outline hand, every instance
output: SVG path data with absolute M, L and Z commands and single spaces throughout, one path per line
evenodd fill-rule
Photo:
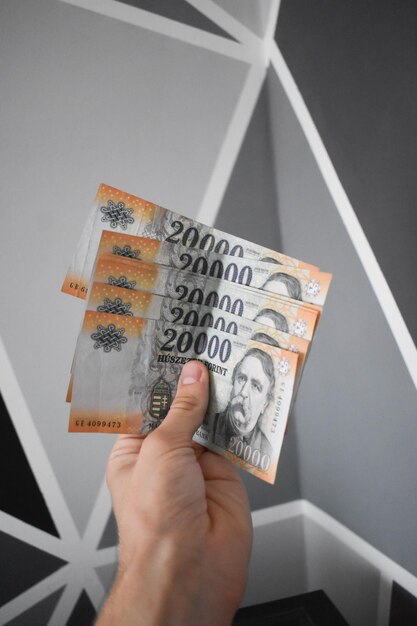
M 111 453 L 108 464 L 107 478 L 119 531 L 120 545 L 119 570 L 113 588 L 96 626 L 122 625 L 171 626 L 230 625 L 245 588 L 252 536 L 252 525 L 246 493 L 235 467 L 224 458 L 192 442 L 192 436 L 202 422 L 207 408 L 209 380 L 207 369 L 197 360 L 184 365 L 175 399 L 167 416 L 158 428 L 144 439 L 138 436 L 120 436 Z

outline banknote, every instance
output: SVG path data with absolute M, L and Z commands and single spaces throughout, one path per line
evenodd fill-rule
M 303 303 L 261 290 L 249 288 L 235 283 L 207 277 L 162 265 L 106 254 L 97 258 L 93 281 L 120 287 L 128 291 L 137 290 L 164 296 L 180 301 L 221 309 L 233 314 L 262 323 L 296 336 L 311 340 L 318 320 L 318 310 Z
M 204 422 L 194 435 L 194 440 L 224 456 L 241 467 L 270 483 L 274 482 L 279 456 L 292 398 L 298 355 L 267 344 L 245 339 L 208 327 L 188 326 L 130 316 L 122 316 L 96 311 L 86 311 L 82 330 L 78 340 L 69 428 L 70 432 L 87 432 L 147 434 L 156 429 L 166 415 L 173 400 L 182 366 L 189 360 L 196 358 L 205 363 L 210 373 L 210 399 Z
M 257 289 L 261 289 L 315 305 L 323 305 L 331 279 L 330 274 L 313 270 L 292 267 L 237 257 L 233 257 L 212 252 L 147 238 L 103 231 L 101 237 L 98 248 L 98 255 L 107 254 L 112 254 L 146 262 L 160 264 L 218 279 L 226 280 Z
M 108 284 L 94 283 L 89 292 L 89 297 L 86 310 L 90 310 L 120 315 L 140 317 L 185 325 L 204 327 L 211 327 L 247 340 L 252 339 L 298 353 L 298 359 L 294 387 L 294 395 L 298 387 L 310 346 L 309 341 L 300 337 L 289 334 L 272 326 L 249 320 L 218 309 L 192 303 L 184 302 L 146 292 L 128 290 Z M 72 397 L 73 379 L 72 374 L 65 401 L 70 402 Z
M 101 183 L 97 192 L 93 206 L 88 215 L 87 222 L 63 284 L 61 291 L 85 299 L 88 286 L 102 230 L 108 230 L 160 240 L 231 256 L 249 258 L 255 261 L 267 261 L 294 267 L 318 269 L 314 266 L 283 254 L 213 228 L 164 208 L 148 201 Z

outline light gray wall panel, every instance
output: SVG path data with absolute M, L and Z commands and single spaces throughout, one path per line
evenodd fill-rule
M 1 106 L 0 129 L 2 144 L 0 159 L 2 194 L 1 262 L 7 277 L 7 297 L 2 299 L 0 314 L 1 333 L 24 395 L 72 513 L 80 528 L 84 527 L 101 481 L 112 436 L 67 434 L 68 409 L 64 401 L 72 354 L 82 315 L 83 304 L 60 293 L 60 287 L 98 185 L 103 181 L 192 216 L 197 212 L 247 70 L 244 64 L 184 43 L 54 0 L 7 0 L 0 5 Z
M 284 252 L 298 256 L 334 273 L 334 279 L 298 394 L 295 410 L 302 496 L 322 508 L 410 571 L 417 574 L 417 555 L 411 547 L 417 544 L 417 494 L 415 478 L 417 474 L 417 398 L 415 389 L 365 273 L 358 259 L 292 110 L 275 75 L 271 72 L 269 79 L 271 103 L 271 129 L 273 134 L 280 228 Z

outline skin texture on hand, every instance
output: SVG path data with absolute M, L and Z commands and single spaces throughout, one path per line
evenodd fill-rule
M 228 460 L 192 442 L 192 436 L 203 420 L 208 402 L 208 372 L 202 363 L 193 361 L 184 366 L 174 401 L 168 414 L 159 428 L 144 439 L 137 436 L 119 436 L 108 460 L 107 478 L 119 531 L 120 551 L 119 570 L 111 593 L 97 621 L 97 626 L 124 625 L 147 626 L 230 625 L 244 593 L 252 540 L 252 526 L 247 496 L 236 469 Z

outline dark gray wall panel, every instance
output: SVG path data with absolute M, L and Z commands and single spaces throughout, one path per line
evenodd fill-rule
M 284 252 L 301 256 L 334 273 L 334 280 L 304 374 L 295 406 L 295 415 L 302 496 L 323 509 L 410 571 L 417 573 L 417 553 L 409 547 L 417 545 L 417 497 L 415 478 L 417 474 L 417 456 L 414 451 L 417 438 L 417 397 L 415 389 L 371 286 L 361 265 L 291 107 L 275 74 L 271 72 L 269 79 L 271 103 L 271 128 L 273 135 L 280 227 Z
M 417 341 L 417 297 L 415 287 L 415 268 L 417 264 L 417 214 L 415 207 L 417 192 L 416 160 L 417 156 L 417 116 L 415 104 L 417 97 L 417 3 L 412 0 L 382 3 L 375 0 L 356 2 L 325 0 L 283 0 L 278 23 L 277 38 L 278 44 L 304 98 L 338 174 L 377 258 L 412 335 Z
M 0 455 L 0 476 L 5 477 L 0 483 L 0 507 L 2 511 L 51 534 L 59 536 L 44 498 L 33 473 L 0 392 L 1 438 L 2 451 Z
M 67 626 L 92 626 L 95 620 L 96 612 L 90 600 L 85 591 L 83 591 L 80 596 L 76 605 L 67 622 Z
M 48 623 L 59 600 L 64 590 L 64 587 L 35 605 L 12 620 L 7 622 L 7 626 L 44 626 Z
M 399 585 L 395 582 L 392 589 L 390 617 L 389 626 L 415 626 L 417 623 L 417 598 L 413 596 Z
M 248 129 L 216 221 L 216 227 L 273 249 L 281 250 L 281 238 L 277 220 L 275 178 L 270 140 L 268 100 L 266 85 L 262 91 Z M 242 472 L 242 476 L 248 490 L 251 508 L 257 509 L 299 498 L 300 492 L 297 461 L 297 445 L 293 426 L 291 423 L 283 448 L 278 470 L 278 476 L 275 487 L 268 485 Z
M 0 549 L 2 569 L 0 581 L 0 605 L 5 604 L 34 585 L 65 565 L 64 561 L 0 531 Z M 7 564 L 7 572 L 5 571 L 4 564 Z

